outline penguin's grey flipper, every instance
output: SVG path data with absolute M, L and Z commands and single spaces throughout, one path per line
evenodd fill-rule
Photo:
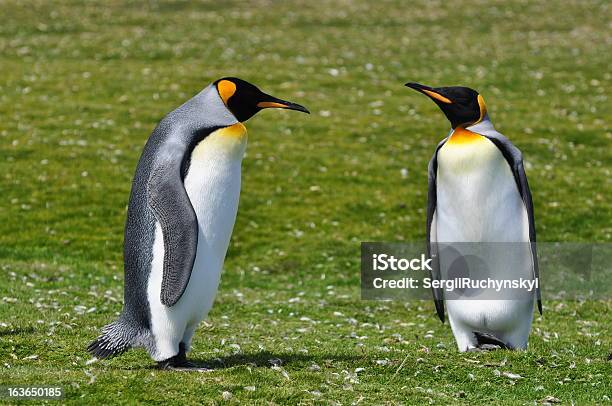
M 537 280 L 536 295 L 538 311 L 542 316 L 542 303 L 540 286 L 539 269 L 536 246 L 535 222 L 534 217 L 533 203 L 530 191 L 522 160 L 517 165 L 515 172 L 515 177 L 521 185 L 520 190 L 527 212 L 529 224 L 530 246 L 532 254 L 534 275 L 535 280 Z
M 512 349 L 512 347 L 506 343 L 496 337 L 492 334 L 474 331 L 473 333 L 477 341 L 477 348 L 485 350 L 498 349 L 498 348 L 503 349 Z
M 536 289 L 536 295 L 538 310 L 542 315 L 542 305 L 540 285 L 538 261 L 536 247 L 536 235 L 533 204 L 532 197 L 524 168 L 522 155 L 519 149 L 512 144 L 508 139 L 499 133 L 487 133 L 485 136 L 496 145 L 501 152 L 511 168 L 517 187 L 525 206 L 529 225 L 529 231 L 530 247 L 532 255 L 533 265 L 534 279 L 538 281 Z
M 439 143 L 428 165 L 428 195 L 427 218 L 426 234 L 427 246 L 427 256 L 432 259 L 432 270 L 429 277 L 433 280 L 440 280 L 439 257 L 438 259 L 437 245 L 435 239 L 432 242 L 432 234 L 431 230 L 436 208 L 437 200 L 437 188 L 436 184 L 437 174 L 437 156 L 440 149 L 448 139 L 448 137 Z M 443 293 L 443 289 L 432 287 L 432 291 L 437 314 L 443 324 L 445 321 L 445 317 Z
M 197 217 L 184 186 L 181 174 L 182 164 L 185 151 L 181 144 L 169 144 L 162 153 L 171 159 L 161 159 L 152 169 L 147 186 L 147 201 L 161 226 L 163 236 L 164 250 L 163 271 L 160 300 L 163 305 L 170 307 L 177 303 L 184 292 L 189 281 L 197 252 L 198 230 Z M 176 154 L 181 157 L 176 159 Z

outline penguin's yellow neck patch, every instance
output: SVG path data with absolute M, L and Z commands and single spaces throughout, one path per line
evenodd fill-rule
M 227 106 L 228 99 L 232 96 L 233 96 L 236 91 L 236 84 L 228 80 L 221 80 L 221 81 L 217 83 L 217 88 L 220 96 L 226 106 Z
M 481 140 L 483 137 L 478 134 L 468 130 L 462 127 L 457 127 L 453 132 L 450 137 L 447 143 L 455 145 L 466 144 Z
M 223 156 L 242 159 L 247 143 L 247 129 L 241 122 L 236 124 L 216 130 L 206 137 L 196 145 L 192 153 L 192 160 L 208 160 L 212 153 L 218 158 Z
M 222 137 L 231 138 L 241 140 L 247 136 L 247 128 L 240 122 L 235 124 L 228 127 L 222 128 L 214 133 Z

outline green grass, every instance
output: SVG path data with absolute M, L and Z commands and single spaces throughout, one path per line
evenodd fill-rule
M 483 2 L 472 0 L 457 2 L 279 2 L 143 3 L 20 2 L 0 1 L 0 262 L 0 385 L 55 384 L 65 387 L 67 404 L 156 402 L 219 403 L 231 393 L 228 403 L 421 404 L 532 404 L 552 395 L 564 404 L 610 403 L 611 301 L 545 302 L 544 316 L 535 318 L 528 352 L 457 353 L 449 326 L 438 323 L 431 302 L 361 302 L 359 288 L 359 241 L 423 241 L 426 200 L 426 166 L 437 142 L 446 135 L 448 124 L 434 104 L 402 85 L 409 80 L 434 85 L 465 85 L 481 90 L 495 125 L 523 150 L 535 203 L 538 237 L 542 241 L 608 242 L 612 239 L 609 22 L 611 15 L 607 1 Z M 210 373 L 158 372 L 144 351 L 134 351 L 116 359 L 89 364 L 85 346 L 122 308 L 122 233 L 131 179 L 143 144 L 159 118 L 215 79 L 228 75 L 243 77 L 275 95 L 307 105 L 312 115 L 267 110 L 249 121 L 249 148 L 244 163 L 240 208 L 218 297 L 208 322 L 197 330 L 192 357 L 217 367 Z M 504 376 L 505 371 L 522 375 L 517 381 Z M 281 359 L 280 368 L 271 368 L 273 359 Z

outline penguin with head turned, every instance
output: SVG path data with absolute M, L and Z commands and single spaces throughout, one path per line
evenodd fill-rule
M 454 245 L 456 254 L 480 244 L 491 252 L 486 254 L 490 275 L 493 279 L 517 280 L 521 278 L 538 282 L 535 289 L 518 300 L 513 297 L 496 300 L 487 295 L 486 300 L 465 299 L 445 301 L 450 323 L 459 351 L 499 348 L 523 349 L 527 347 L 535 300 L 541 315 L 542 309 L 540 296 L 538 265 L 535 247 L 536 236 L 532 199 L 523 164 L 522 154 L 510 141 L 496 130 L 491 123 L 483 97 L 475 90 L 465 87 L 442 87 L 434 88 L 416 83 L 406 83 L 407 86 L 429 97 L 443 112 L 451 124 L 450 134 L 438 145 L 429 164 L 429 182 L 426 235 L 429 254 L 435 258 L 432 279 L 444 279 L 452 265 L 450 259 L 444 255 L 442 246 Z M 438 317 L 444 322 L 444 293 L 442 288 L 432 288 Z M 496 242 L 509 249 L 496 248 Z
M 246 81 L 231 76 L 216 81 L 162 119 L 149 137 L 137 166 L 130 195 L 124 239 L 124 271 L 125 275 L 124 308 L 118 319 L 102 329 L 102 334 L 88 346 L 88 351 L 100 359 L 120 354 L 134 347 L 144 347 L 162 369 L 191 369 L 196 367 L 185 358 L 195 329 L 212 307 L 237 213 L 241 179 L 241 164 L 247 142 L 247 132 L 243 123 L 262 109 L 277 108 L 308 112 L 303 106 L 268 95 Z

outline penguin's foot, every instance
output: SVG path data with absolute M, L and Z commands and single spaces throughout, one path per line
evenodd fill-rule
M 179 345 L 179 353 L 172 357 L 162 361 L 158 361 L 158 368 L 165 370 L 183 371 L 202 372 L 210 371 L 211 369 L 195 364 L 187 360 L 186 355 L 185 345 L 181 342 Z
M 183 356 L 182 358 L 179 354 L 175 356 L 162 361 L 158 361 L 158 368 L 168 370 L 179 368 L 188 368 L 194 366 Z
M 477 332 L 475 330 L 474 334 L 476 338 L 477 342 L 477 348 L 481 350 L 488 351 L 500 349 L 512 349 L 512 347 L 503 341 L 491 334 L 487 333 Z

